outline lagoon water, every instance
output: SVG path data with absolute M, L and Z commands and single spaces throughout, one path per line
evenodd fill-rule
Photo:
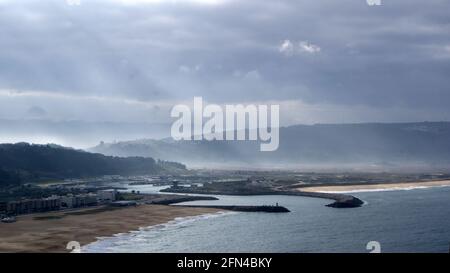
M 103 239 L 83 247 L 83 252 L 370 252 L 366 248 L 368 241 L 378 241 L 381 245 L 381 252 L 448 252 L 450 241 L 450 187 L 372 192 L 352 193 L 367 203 L 363 207 L 350 209 L 337 209 L 325 207 L 330 201 L 322 199 L 288 196 L 216 196 L 221 200 L 215 201 L 204 201 L 188 202 L 192 205 L 201 204 L 268 205 L 277 203 L 290 209 L 291 213 L 257 213 L 231 212 L 177 219 L 169 223 Z M 145 193 L 156 190 L 148 186 L 133 188 Z

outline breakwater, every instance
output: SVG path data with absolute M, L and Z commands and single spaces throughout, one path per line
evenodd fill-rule
M 209 200 L 207 201 L 214 200 L 219 200 L 218 198 L 210 196 L 197 196 L 177 195 L 152 195 L 157 197 L 145 202 L 146 204 L 167 205 L 175 204 L 185 202 L 196 201 L 200 201 Z
M 282 206 L 247 206 L 225 205 L 182 205 L 180 206 L 187 207 L 194 207 L 213 208 L 227 210 L 233 211 L 250 212 L 258 212 L 277 213 L 286 213 L 291 211 Z
M 227 205 L 179 205 L 185 207 L 196 207 L 213 208 L 233 211 L 252 212 L 259 212 L 278 213 L 291 212 L 286 208 L 278 205 L 274 206 L 262 205 L 264 206 L 249 206 Z M 146 195 L 147 199 L 146 204 L 169 205 L 185 202 L 195 201 L 212 200 L 218 200 L 218 198 L 210 196 L 198 196 L 176 195 Z
M 334 193 L 311 192 L 307 192 L 295 190 L 278 190 L 263 188 L 265 189 L 257 188 L 232 188 L 232 187 L 219 190 L 217 189 L 205 189 L 201 187 L 192 188 L 190 187 L 172 187 L 167 189 L 162 190 L 162 192 L 182 193 L 197 194 L 232 195 L 246 196 L 265 195 L 281 195 L 298 196 L 318 198 L 333 200 L 334 202 L 326 205 L 327 207 L 338 208 L 353 208 L 362 206 L 364 202 L 361 200 L 351 195 Z
M 344 194 L 330 193 L 314 192 L 292 191 L 279 191 L 274 194 L 297 196 L 310 197 L 317 198 L 321 198 L 325 199 L 334 200 L 334 202 L 326 205 L 327 207 L 340 208 L 353 208 L 362 206 L 364 202 L 358 198 L 351 195 Z

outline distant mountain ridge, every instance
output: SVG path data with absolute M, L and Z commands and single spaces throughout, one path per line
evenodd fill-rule
M 259 142 L 255 141 L 175 141 L 171 139 L 125 141 L 114 143 L 103 143 L 89 150 L 107 155 L 124 156 L 147 156 L 197 165 L 222 164 L 272 164 L 276 165 L 285 164 L 332 164 L 336 163 L 351 164 L 402 164 L 406 163 L 417 164 L 445 164 L 450 163 L 450 122 L 420 122 L 416 123 L 382 123 L 336 124 L 299 125 L 280 128 L 280 145 L 278 150 L 273 152 L 259 152 Z
M 37 143 L 41 143 L 42 139 L 46 139 L 49 142 L 55 142 L 63 140 L 65 145 L 77 147 L 89 147 L 97 144 L 99 139 L 109 142 L 124 139 L 136 139 L 145 137 L 152 138 L 162 138 L 170 136 L 170 123 L 153 123 L 137 122 L 133 123 L 127 122 L 92 122 L 77 120 L 65 120 L 29 119 L 0 119 L 0 128 L 6 128 L 9 130 L 3 130 L 0 136 L 0 142 L 8 143 L 16 140 Z
M 157 174 L 162 172 L 179 171 L 185 170 L 185 166 L 178 163 L 161 161 L 157 161 L 149 157 L 145 158 L 141 157 L 127 157 L 127 158 L 107 156 L 59 146 L 50 144 L 46 145 L 33 145 L 26 143 L 18 143 L 16 144 L 0 144 L 0 185 L 11 184 L 16 184 L 21 182 L 48 179 L 73 178 L 107 175 L 126 175 Z

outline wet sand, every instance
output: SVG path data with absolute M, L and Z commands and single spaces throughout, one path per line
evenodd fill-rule
M 133 230 L 137 230 L 141 227 L 147 227 L 168 222 L 178 217 L 185 217 L 218 212 L 220 209 L 206 208 L 199 208 L 157 205 L 141 205 L 136 207 L 120 208 L 110 208 L 100 207 L 74 211 L 56 212 L 26 215 L 18 217 L 18 221 L 10 224 L 0 223 L 0 252 L 69 252 L 66 248 L 67 243 L 71 241 L 77 241 L 82 245 L 96 241 L 97 237 L 110 236 L 119 233 L 125 233 Z
M 333 192 L 340 193 L 338 192 L 366 191 L 389 190 L 397 190 L 418 188 L 425 187 L 433 187 L 450 186 L 450 180 L 443 180 L 439 181 L 415 182 L 386 183 L 382 184 L 369 184 L 349 185 L 327 186 L 301 187 L 295 189 L 300 191 L 311 192 Z

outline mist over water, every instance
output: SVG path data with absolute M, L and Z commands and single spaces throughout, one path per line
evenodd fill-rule
M 190 166 L 217 168 L 248 168 L 252 169 L 263 168 L 268 170 L 275 168 L 282 168 L 294 170 L 328 169 L 338 172 L 349 170 L 360 171 L 408 171 L 412 172 L 448 170 L 450 159 L 450 122 L 420 122 L 416 123 L 383 123 L 300 125 L 279 128 L 279 148 L 272 152 L 261 152 L 259 141 L 175 141 L 170 139 L 160 140 L 150 140 L 128 141 L 113 143 L 105 143 L 94 147 L 89 151 L 118 156 L 149 156 L 166 160 L 181 162 Z

